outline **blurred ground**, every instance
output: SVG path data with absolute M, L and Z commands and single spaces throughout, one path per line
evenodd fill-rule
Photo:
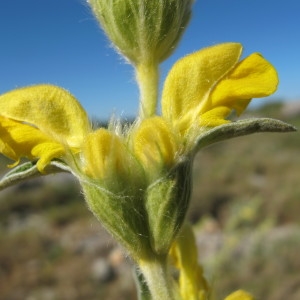
M 211 280 L 216 291 L 216 299 L 221 299 L 232 290 L 244 288 L 256 295 L 257 299 L 280 300 L 284 299 L 295 300 L 300 299 L 300 176 L 299 133 L 279 134 L 272 133 L 248 136 L 220 143 L 203 150 L 196 158 L 194 170 L 194 189 L 188 218 L 194 224 L 199 250 L 199 260 L 204 264 L 207 277 Z M 87 209 L 76 181 L 66 173 L 29 181 L 6 190 L 0 193 L 0 300 L 77 300 L 81 299 L 136 300 L 135 289 L 130 260 L 125 256 L 122 250 L 109 236 Z M 255 116 L 265 116 L 283 119 L 299 127 L 300 123 L 300 115 L 295 109 L 275 103 L 250 113 Z

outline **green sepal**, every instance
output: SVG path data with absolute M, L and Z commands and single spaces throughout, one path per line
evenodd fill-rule
M 253 118 L 249 119 L 241 120 L 233 122 L 215 127 L 204 132 L 198 136 L 196 143 L 195 151 L 199 151 L 200 149 L 210 145 L 217 142 L 236 137 L 262 132 L 289 132 L 296 131 L 296 128 L 294 126 L 276 119 L 266 118 Z
M 167 174 L 159 179 L 149 186 L 146 190 L 142 190 L 138 193 L 135 191 L 131 193 L 117 194 L 111 192 L 104 188 L 97 182 L 80 180 L 87 203 L 90 209 L 94 214 L 102 223 L 107 230 L 124 246 L 135 260 L 146 260 L 153 256 L 167 255 L 171 245 L 179 230 L 185 218 L 189 203 L 191 188 L 191 164 L 188 159 L 180 163 Z
M 135 260 L 144 256 L 147 257 L 150 255 L 151 249 L 149 242 L 149 236 L 146 216 L 141 195 L 119 194 L 112 193 L 104 188 L 96 182 L 81 181 L 81 183 L 88 207 L 103 225 L 110 234 L 124 246 Z
M 37 167 L 36 162 L 26 162 L 22 164 L 17 166 L 3 176 L 0 181 L 0 190 L 2 190 L 6 188 L 19 183 L 25 180 L 54 173 L 63 172 L 71 172 L 71 171 L 68 166 L 63 163 L 59 161 L 52 161 L 45 169 L 45 173 L 40 173 Z
M 151 246 L 155 254 L 160 255 L 167 254 L 173 241 L 182 225 L 189 205 L 191 190 L 191 162 L 188 160 L 180 163 L 165 176 L 161 178 L 148 187 L 146 195 L 146 200 L 145 205 L 148 216 Z

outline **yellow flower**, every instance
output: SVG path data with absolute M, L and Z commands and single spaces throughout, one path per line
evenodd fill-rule
M 254 300 L 255 298 L 250 294 L 242 290 L 237 290 L 239 291 L 236 291 L 225 298 L 224 300 Z
M 0 96 L 0 151 L 8 157 L 16 161 L 15 166 L 23 156 L 33 160 L 37 160 L 37 167 L 42 173 L 52 159 L 60 159 L 74 167 L 74 171 L 82 172 L 94 179 L 102 179 L 113 173 L 124 170 L 128 167 L 128 160 L 124 160 L 126 150 L 119 137 L 105 129 L 101 129 L 96 131 L 92 131 L 88 117 L 86 113 L 77 100 L 67 91 L 58 87 L 50 85 L 38 85 L 15 90 Z
M 52 85 L 38 85 L 15 90 L 0 96 L 0 152 L 15 161 L 11 166 L 17 165 L 23 157 L 36 161 L 38 170 L 42 173 L 47 172 L 46 167 L 52 160 L 57 159 L 67 164 L 75 175 L 81 180 L 96 182 L 104 188 L 117 193 L 121 191 L 139 189 L 143 184 L 144 173 L 140 165 L 127 146 L 124 138 L 111 131 L 103 128 L 93 131 L 86 113 L 79 103 L 70 93 L 63 89 Z
M 225 43 L 203 49 L 197 52 L 187 56 L 178 61 L 173 67 L 166 78 L 162 96 L 162 114 L 184 137 L 191 133 L 191 129 L 195 129 L 199 132 L 198 128 L 205 127 L 214 127 L 228 122 L 226 118 L 232 110 L 236 110 L 238 114 L 242 113 L 250 102 L 251 98 L 268 96 L 276 90 L 278 82 L 277 73 L 273 66 L 259 54 L 255 53 L 247 57 L 239 62 L 242 51 L 242 46 L 237 43 Z
M 111 174 L 117 171 L 121 172 L 128 168 L 127 163 L 122 156 L 125 147 L 119 137 L 115 135 L 107 130 L 101 128 L 96 131 L 91 133 L 86 137 L 85 142 L 82 148 L 83 152 L 83 156 L 85 161 L 86 172 L 93 178 L 103 178 L 108 175 L 107 171 Z
M 138 162 L 122 138 L 111 131 L 101 128 L 88 134 L 85 139 L 81 151 L 81 155 L 83 162 L 83 171 L 86 175 L 103 183 L 107 181 L 109 185 L 108 187 L 111 191 L 116 190 L 133 189 L 137 189 L 141 187 L 140 184 L 143 180 L 143 171 Z
M 21 157 L 27 157 L 30 159 L 41 158 L 38 162 L 38 167 L 41 171 L 53 158 L 61 157 L 65 152 L 64 146 L 48 137 L 48 136 L 37 129 L 31 126 L 0 116 L 0 152 L 12 159 L 16 161 L 12 166 L 18 165 Z
M 134 152 L 136 156 L 148 172 L 147 172 L 150 176 L 165 170 L 172 168 L 176 163 L 176 158 L 178 154 L 178 142 L 168 123 L 161 117 L 156 116 L 151 118 L 146 119 L 141 122 L 133 134 L 133 144 Z
M 1 137 L 0 142 L 1 152 L 18 163 L 22 157 L 26 157 L 32 160 L 38 160 L 38 169 L 42 172 L 48 163 L 55 158 L 63 158 L 68 156 L 68 152 L 76 153 L 80 148 L 87 133 L 91 130 L 89 121 L 85 112 L 77 100 L 69 93 L 63 89 L 49 85 L 38 85 L 14 90 L 0 96 L 0 129 Z
M 166 79 L 162 95 L 162 116 L 145 119 L 133 130 L 128 134 L 133 136 L 128 139 L 133 141 L 132 150 L 127 148 L 125 140 L 108 131 L 104 130 L 93 132 L 86 113 L 77 100 L 68 92 L 61 88 L 50 85 L 39 85 L 15 90 L 0 96 L 0 151 L 18 163 L 21 157 L 38 160 L 37 167 L 42 173 L 48 163 L 54 158 L 61 159 L 78 168 L 79 172 L 83 171 L 94 178 L 102 178 L 119 172 L 124 173 L 126 164 L 135 165 L 131 152 L 136 156 L 148 174 L 155 171 L 172 168 L 179 160 L 180 156 L 188 154 L 192 149 L 185 144 L 192 145 L 203 128 L 216 126 L 228 122 L 226 118 L 233 109 L 240 115 L 252 98 L 267 96 L 275 91 L 278 81 L 277 74 L 273 66 L 258 54 L 253 54 L 239 62 L 242 50 L 242 45 L 235 43 L 228 43 L 207 48 L 183 58 L 174 65 Z M 90 163 L 94 156 L 98 164 Z
M 178 281 L 181 298 L 183 300 L 205 300 L 210 299 L 211 288 L 208 284 L 204 276 L 202 267 L 198 262 L 198 252 L 195 237 L 192 228 L 189 224 L 185 223 L 179 233 L 170 250 L 169 255 L 171 262 L 179 271 L 179 279 Z M 241 290 L 237 290 L 226 297 L 224 300 L 254 300 L 253 296 L 245 291 Z
M 215 129 L 210 128 L 230 122 L 226 119 L 233 109 L 239 114 L 243 112 L 253 97 L 262 97 L 272 94 L 276 89 L 278 82 L 277 74 L 273 66 L 260 55 L 255 53 L 240 61 L 242 46 L 236 43 L 227 43 L 204 49 L 179 60 L 173 67 L 167 77 L 162 94 L 162 116 L 154 116 L 156 102 L 146 92 L 141 107 L 148 101 L 151 107 L 146 114 L 142 109 L 138 119 L 127 131 L 104 129 L 93 130 L 86 113 L 78 101 L 66 90 L 52 85 L 39 85 L 15 90 L 0 96 L 0 152 L 15 161 L 14 166 L 24 157 L 36 162 L 37 169 L 42 173 L 47 173 L 47 167 L 53 159 L 69 166 L 68 170 L 77 176 L 81 184 L 88 206 L 115 238 L 123 244 L 134 259 L 140 266 L 151 293 L 156 294 L 155 299 L 168 299 L 173 292 L 167 291 L 171 286 L 166 270 L 167 257 L 172 257 L 174 266 L 179 270 L 179 291 L 183 300 L 204 300 L 209 297 L 210 291 L 197 260 L 197 252 L 194 236 L 187 226 L 183 226 L 190 199 L 192 162 L 195 152 L 202 146 L 228 137 L 260 131 L 286 131 L 295 130 L 291 126 L 278 122 L 262 121 L 257 128 L 248 122 L 225 125 Z M 252 296 L 243 291 L 238 291 L 228 296 L 225 300 L 253 300 Z M 21 168 L 10 173 L 6 179 L 16 174 L 23 178 L 28 175 Z M 163 298 L 153 279 L 160 275 Z M 161 263 L 159 271 L 147 267 Z M 146 87 L 151 91 L 153 82 Z M 149 76 L 149 71 L 142 75 Z
M 198 262 L 198 252 L 195 237 L 193 232 L 191 226 L 185 223 L 179 233 L 177 238 L 173 244 L 169 254 L 172 261 L 175 266 L 179 271 L 179 287 L 182 300 L 205 300 L 209 298 L 210 289 L 204 276 L 202 268 Z
M 154 166 L 159 169 L 170 168 L 176 164 L 181 159 L 192 151 L 198 136 L 204 130 L 230 122 L 226 119 L 233 109 L 238 115 L 243 112 L 253 97 L 263 97 L 271 94 L 277 89 L 278 79 L 276 71 L 272 65 L 259 54 L 254 53 L 239 62 L 243 47 L 237 43 L 226 43 L 204 49 L 183 58 L 176 63 L 167 76 L 162 94 L 162 117 L 153 117 L 143 120 L 136 131 L 134 139 L 134 151 L 146 170 L 150 170 Z

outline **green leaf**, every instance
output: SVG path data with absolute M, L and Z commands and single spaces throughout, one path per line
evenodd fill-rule
M 66 165 L 61 162 L 57 161 L 53 161 L 46 167 L 45 172 L 45 174 L 40 173 L 37 168 L 36 163 L 37 162 L 26 162 L 14 168 L 10 171 L 4 175 L 0 181 L 0 190 L 2 190 L 6 188 L 16 184 L 22 181 L 40 176 L 61 172 L 71 172 L 71 170 Z
M 200 135 L 198 137 L 195 150 L 197 151 L 205 147 L 217 142 L 236 137 L 262 132 L 292 132 L 297 130 L 294 126 L 286 123 L 279 120 L 268 118 L 252 118 L 238 121 L 218 126 L 212 129 L 206 131 Z

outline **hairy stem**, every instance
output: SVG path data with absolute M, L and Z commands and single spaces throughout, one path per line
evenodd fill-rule
M 167 262 L 167 258 L 165 257 L 157 257 L 151 260 L 143 261 L 138 264 L 147 284 L 153 300 L 180 300 L 179 293 L 169 271 Z
M 141 119 L 143 119 L 155 115 L 157 107 L 158 94 L 159 74 L 159 67 L 157 63 L 150 63 L 146 64 L 141 64 L 136 67 L 136 79 L 138 83 L 140 92 L 140 102 L 139 115 Z

